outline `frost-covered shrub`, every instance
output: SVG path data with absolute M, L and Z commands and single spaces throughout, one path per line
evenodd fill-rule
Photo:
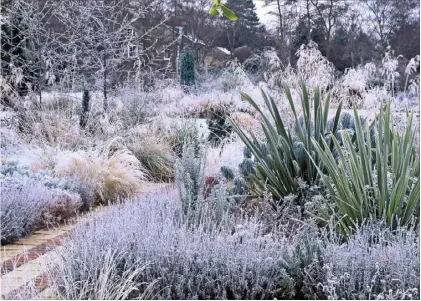
M 68 248 L 62 248 L 56 263 L 50 265 L 47 274 L 52 280 L 52 289 L 62 298 L 68 300 L 79 300 L 83 299 L 98 300 L 125 300 L 134 294 L 140 299 L 145 299 L 149 294 L 154 282 L 149 284 L 136 283 L 136 281 L 145 270 L 148 264 L 137 260 L 131 260 L 127 253 L 127 250 L 111 249 L 104 251 L 91 253 L 87 250 L 81 251 L 92 257 L 88 260 L 84 258 L 78 262 L 74 262 L 75 256 L 75 244 Z M 70 277 L 64 277 L 62 276 L 71 273 Z M 61 276 L 58 280 L 57 275 Z M 140 289 L 142 293 L 137 292 Z
M 82 208 L 80 209 L 86 210 L 90 208 L 94 200 L 94 192 L 91 186 L 87 183 L 86 183 L 75 177 L 71 178 L 56 178 L 50 170 L 42 170 L 38 172 L 34 173 L 29 169 L 29 167 L 18 163 L 18 161 L 9 160 L 0 166 L 0 174 L 4 176 L 23 177 L 27 177 L 33 179 L 47 187 L 52 189 L 56 188 L 62 190 L 67 191 L 72 194 L 79 194 L 82 204 Z
M 43 227 L 53 225 L 53 226 L 63 222 L 75 216 L 76 216 L 82 205 L 81 199 L 79 195 L 71 192 L 60 189 L 51 189 L 51 199 L 49 199 L 42 212 L 42 215 L 38 225 L 38 227 Z
M 131 292 L 127 299 L 133 299 L 143 292 L 146 283 L 156 282 L 150 295 L 150 299 L 269 299 L 293 296 L 293 281 L 280 266 L 279 254 L 289 246 L 285 239 L 276 237 L 272 234 L 263 234 L 259 223 L 254 220 L 237 222 L 231 217 L 216 228 L 212 219 L 202 220 L 201 225 L 193 229 L 187 228 L 177 216 L 181 209 L 181 203 L 176 190 L 154 192 L 143 197 L 138 202 L 127 202 L 123 205 L 111 207 L 109 212 L 95 220 L 89 228 L 79 227 L 61 255 L 57 276 L 53 288 L 60 297 L 77 296 L 82 299 L 94 297 L 94 291 L 101 279 L 108 278 L 105 255 L 116 250 L 121 254 L 115 262 L 118 270 L 112 273 L 113 279 L 107 280 L 106 286 L 114 280 L 123 281 L 133 281 L 132 287 L 140 290 Z M 127 277 L 127 270 L 133 271 L 138 265 L 135 263 L 149 263 L 142 272 L 131 279 Z
M 121 119 L 124 127 L 128 128 L 141 123 L 145 122 L 146 118 L 150 117 L 156 113 L 157 105 L 161 95 L 157 92 L 145 92 L 131 87 L 127 87 L 119 91 L 119 95 L 122 101 L 123 105 L 121 112 Z
M 230 142 L 224 143 L 216 147 L 210 147 L 207 149 L 206 162 L 205 175 L 208 176 L 216 177 L 219 175 L 221 166 L 227 166 L 235 170 L 236 170 L 243 159 L 243 152 L 242 154 L 243 142 L 236 140 Z
M 254 53 L 244 60 L 243 64 L 244 68 L 247 72 L 253 73 L 257 72 L 261 68 L 262 62 L 262 56 L 258 54 Z
M 338 244 L 337 240 L 331 238 L 324 251 L 324 267 L 326 278 L 323 284 L 326 296 L 330 299 L 387 299 L 391 300 L 406 299 L 419 299 L 420 279 L 420 245 L 419 234 L 407 229 L 399 229 L 393 232 L 380 226 L 372 226 L 359 229 L 355 235 L 344 244 Z
M 355 69 L 351 68 L 346 69 L 345 72 L 339 80 L 334 85 L 332 94 L 334 95 L 333 101 L 338 102 L 343 101 L 343 104 L 350 107 L 355 104 L 360 107 L 362 106 L 367 107 L 372 107 L 375 103 L 380 101 L 380 99 L 371 99 L 366 97 L 367 91 L 373 87 L 372 83 L 375 79 L 376 70 L 376 66 L 372 63 L 367 63 L 367 64 L 358 66 Z
M 199 152 L 200 145 L 203 140 L 203 134 L 200 133 L 196 123 L 192 120 L 186 120 L 188 121 L 183 121 L 181 125 L 175 126 L 175 130 L 171 133 L 168 138 L 173 150 L 178 157 L 182 156 L 183 149 L 185 148 L 185 145 L 189 143 L 193 145 L 196 156 Z
M 395 89 L 396 85 L 396 83 L 400 75 L 398 71 L 397 72 L 399 62 L 397 57 L 394 57 L 394 53 L 389 46 L 382 61 L 382 65 L 379 70 L 383 78 L 384 87 L 388 89 L 389 92 L 394 96 Z
M 244 86 L 248 86 L 253 85 L 245 72 L 242 64 L 236 59 L 232 60 L 227 63 L 227 68 L 223 70 L 222 74 L 219 78 L 219 82 L 220 82 L 225 92 L 234 89 Z
M 326 59 L 321 53 L 316 42 L 310 41 L 307 45 L 303 45 L 298 49 L 296 54 L 298 58 L 297 65 L 297 79 L 303 79 L 306 83 L 309 89 L 313 91 L 316 87 L 320 88 L 322 91 L 329 87 L 333 82 L 334 78 L 334 68 L 333 64 Z
M 217 104 L 219 105 L 209 107 L 207 112 L 208 118 L 207 122 L 209 130 L 208 140 L 211 144 L 215 145 L 219 145 L 226 137 L 229 137 L 232 131 L 232 127 L 229 123 L 228 119 L 230 116 L 230 108 L 221 104 Z
M 47 204 L 47 200 L 52 198 L 52 192 L 43 185 L 31 179 L 22 179 L 7 177 L 1 181 L 1 244 L 9 243 L 29 234 L 35 230 L 40 220 L 43 211 Z
M 60 189 L 50 189 L 35 179 L 26 177 L 5 177 L 1 182 L 1 243 L 3 244 L 11 242 L 29 234 L 39 228 L 50 225 L 54 225 L 75 216 L 81 205 L 80 196 Z
M 48 187 L 45 184 L 33 177 L 14 177 L 6 176 L 1 183 L 1 210 L 2 244 L 11 242 L 24 236 L 29 234 L 36 229 L 52 225 L 56 225 L 75 216 L 82 206 L 80 195 L 61 189 Z
M 0 165 L 0 173 L 4 176 L 11 176 L 15 175 L 22 176 L 27 176 L 29 177 L 34 174 L 32 172 L 27 166 L 21 164 L 20 165 L 18 161 L 14 160 L 10 160 L 5 162 L 5 163 Z
M 179 188 L 180 193 L 180 197 L 182 201 L 183 213 L 187 216 L 198 208 L 198 202 L 203 199 L 203 195 L 205 182 L 204 175 L 204 166 L 205 164 L 204 151 L 202 147 L 196 145 L 189 140 L 187 140 L 183 146 L 181 158 L 176 161 L 176 182 Z
M 318 236 L 318 232 L 316 227 L 312 225 L 305 225 L 298 233 L 297 235 L 293 235 L 291 241 L 291 247 L 282 253 L 281 266 L 294 281 L 294 297 L 298 299 L 318 299 L 323 296 L 321 289 L 319 289 L 318 283 L 324 280 L 324 275 L 323 266 L 324 260 L 323 255 L 323 241 Z

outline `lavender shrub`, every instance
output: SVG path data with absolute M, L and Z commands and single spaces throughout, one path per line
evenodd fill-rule
M 79 195 L 60 189 L 53 189 L 48 187 L 43 183 L 32 178 L 24 177 L 15 177 L 7 176 L 1 180 L 1 208 L 0 212 L 1 220 L 1 245 L 10 243 L 33 232 L 37 229 L 62 222 L 76 215 L 82 204 Z
M 380 226 L 373 226 L 360 229 L 348 242 L 341 244 L 331 238 L 324 251 L 324 269 L 327 276 L 324 285 L 324 292 L 329 299 L 388 299 L 392 300 L 403 299 L 419 299 L 420 279 L 420 246 L 419 233 L 406 229 L 399 229 L 393 232 Z
M 43 210 L 47 204 L 46 200 L 52 197 L 51 192 L 43 185 L 33 180 L 27 179 L 20 179 L 8 177 L 1 181 L 1 209 L 0 213 L 1 219 L 1 245 L 12 242 L 34 231 L 42 215 Z
M 242 220 L 240 224 L 232 218 L 225 218 L 217 227 L 209 213 L 201 205 L 202 215 L 197 227 L 193 229 L 181 223 L 182 205 L 177 190 L 170 189 L 149 194 L 137 201 L 111 207 L 106 214 L 93 220 L 89 227 L 80 227 L 64 249 L 58 269 L 61 273 L 55 278 L 54 289 L 62 297 L 77 296 L 81 298 L 92 298 L 96 297 L 94 289 L 103 278 L 109 275 L 116 278 L 106 282 L 111 286 L 120 281 L 127 269 L 135 268 L 135 264 L 148 264 L 141 273 L 137 275 L 128 298 L 135 298 L 144 292 L 145 284 L 155 283 L 149 297 L 155 299 L 254 299 L 291 297 L 293 293 L 293 281 L 282 268 L 279 256 L 288 245 L 284 239 L 271 234 L 263 235 L 260 224 L 254 220 Z M 120 273 L 106 273 L 104 255 L 111 250 L 119 250 L 118 264 Z

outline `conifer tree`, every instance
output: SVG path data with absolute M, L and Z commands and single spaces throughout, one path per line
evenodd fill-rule
M 184 88 L 187 91 L 189 86 L 194 86 L 195 84 L 195 69 L 194 58 L 190 51 L 187 47 L 185 47 L 181 55 L 180 60 L 180 83 Z
M 246 45 L 252 47 L 256 47 L 261 46 L 261 35 L 264 31 L 264 28 L 261 24 L 256 12 L 256 8 L 254 2 L 251 0 L 228 0 L 226 4 L 238 17 L 237 21 L 233 22 L 229 20 L 224 20 L 225 28 L 222 36 L 219 40 L 222 46 L 228 48 L 231 52 L 236 48 Z

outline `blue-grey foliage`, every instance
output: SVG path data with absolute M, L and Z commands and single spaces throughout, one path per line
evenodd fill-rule
M 181 209 L 181 201 L 176 190 L 169 190 L 164 192 L 154 192 L 135 202 L 127 202 L 121 206 L 113 206 L 105 215 L 98 218 L 89 228 L 81 227 L 76 231 L 72 242 L 66 246 L 66 256 L 60 269 L 62 273 L 57 280 L 63 289 L 76 291 L 82 286 L 89 286 L 100 277 L 97 273 L 104 264 L 101 254 L 110 250 L 119 250 L 126 255 L 120 266 L 122 275 L 124 269 L 129 268 L 128 262 L 137 262 L 150 263 L 137 281 L 138 294 L 142 292 L 142 282 L 150 283 L 157 279 L 151 299 L 268 299 L 290 297 L 293 285 L 293 281 L 280 266 L 279 256 L 284 248 L 288 246 L 285 240 L 272 234 L 263 234 L 259 223 L 253 220 L 236 223 L 234 218 L 226 215 L 217 227 L 212 217 L 204 212 L 199 226 L 193 229 L 185 226 L 177 214 Z M 87 260 L 93 263 L 90 270 L 80 268 Z M 66 281 L 75 284 L 71 286 L 64 285 Z M 133 292 L 130 298 L 135 298 L 137 293 Z
M 22 180 L 17 178 L 8 177 L 1 181 L 1 209 L 0 213 L 1 221 L 1 244 L 9 243 L 29 234 L 35 230 L 40 220 L 44 208 L 46 208 L 48 200 L 52 198 L 52 194 L 50 190 L 40 183 L 32 179 L 27 178 Z

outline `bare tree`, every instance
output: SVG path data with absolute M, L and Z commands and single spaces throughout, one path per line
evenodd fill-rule
M 108 99 L 108 94 L 111 88 L 129 76 L 132 72 L 146 67 L 155 57 L 163 54 L 169 45 L 160 45 L 159 40 L 162 30 L 161 25 L 165 23 L 165 18 L 156 13 L 157 1 L 123 0 L 61 0 L 54 5 L 54 13 L 56 17 L 63 26 L 64 30 L 57 33 L 62 44 L 63 55 L 76 61 L 75 67 L 84 84 L 95 84 L 95 80 L 99 79 L 104 101 L 104 110 L 107 111 Z M 165 41 L 164 43 L 170 44 L 174 41 Z
M 419 19 L 419 1 L 413 0 L 407 0 L 403 1 L 395 0 L 362 0 L 369 13 L 367 19 L 374 29 L 374 32 L 380 41 L 383 50 L 385 49 L 389 41 L 388 40 L 394 30 L 406 24 L 411 17 L 414 16 Z
M 387 43 L 387 37 L 392 28 L 391 19 L 393 15 L 393 6 L 391 1 L 375 0 L 363 0 L 363 2 L 367 8 L 370 14 L 368 18 L 369 22 L 371 23 L 373 27 L 375 32 L 380 40 L 381 46 L 385 47 Z
M 53 36 L 43 25 L 48 21 L 51 12 L 47 1 L 38 1 L 34 0 L 24 1 L 16 0 L 2 3 L 2 14 L 1 27 L 2 31 L 1 40 L 2 100 L 7 102 L 11 98 L 19 98 L 28 94 L 28 92 L 35 91 L 39 93 L 39 98 L 41 103 L 41 92 L 44 87 L 54 84 L 55 80 L 55 72 L 54 68 L 56 58 L 54 54 L 56 50 Z
M 324 38 L 326 45 L 326 56 L 328 60 L 330 58 L 331 46 L 331 40 L 334 29 L 338 25 L 340 18 L 344 16 L 348 8 L 347 2 L 343 0 L 330 0 L 326 1 L 318 0 L 310 0 L 313 8 L 313 16 L 323 25 L 324 31 Z
M 211 3 L 209 0 L 185 0 L 181 2 L 179 15 L 182 17 L 185 30 L 184 34 L 186 34 L 192 41 L 192 48 L 196 45 L 200 45 L 201 52 L 198 56 L 198 61 L 203 60 L 206 54 L 210 52 L 218 35 L 216 28 L 217 20 L 208 13 Z

